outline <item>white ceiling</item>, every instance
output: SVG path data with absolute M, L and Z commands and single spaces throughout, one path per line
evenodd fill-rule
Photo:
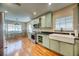
M 72 4 L 70 3 L 52 3 L 51 7 L 50 5 L 49 7 L 48 3 L 21 3 L 21 6 L 18 6 L 14 4 L 6 3 L 2 4 L 4 3 L 0 3 L 0 11 L 8 11 L 8 13 L 6 13 L 6 18 L 5 16 L 6 20 L 12 20 L 16 21 L 16 18 L 18 22 L 19 21 L 26 22 L 30 20 L 29 18 L 33 18 L 38 16 L 42 14 L 43 13 L 47 12 L 51 10 L 51 11 L 55 11 L 62 8 L 67 6 Z M 37 12 L 37 16 L 36 14 L 34 17 L 33 12 Z

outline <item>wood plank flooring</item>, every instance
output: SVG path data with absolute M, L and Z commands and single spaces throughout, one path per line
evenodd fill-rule
M 60 56 L 58 54 L 51 51 L 43 47 L 38 44 L 35 44 L 31 42 L 31 40 L 25 37 L 18 37 L 20 38 L 8 40 L 6 51 L 6 55 L 9 56 Z

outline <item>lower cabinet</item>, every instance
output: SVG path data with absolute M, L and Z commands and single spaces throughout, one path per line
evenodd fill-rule
M 54 51 L 59 52 L 59 42 L 51 39 L 50 40 L 49 44 L 50 42 L 49 46 L 50 44 L 49 48 Z
M 44 35 L 43 38 L 43 46 L 47 47 L 48 49 L 49 47 L 49 39 L 47 35 Z
M 79 56 L 79 40 L 76 40 L 76 43 L 74 49 L 75 50 L 74 53 L 75 56 Z
M 41 35 L 42 36 L 42 39 L 41 39 L 42 40 L 41 43 L 43 46 L 46 47 L 56 52 L 61 54 L 65 56 L 73 56 L 75 54 L 75 55 L 79 55 L 78 50 L 79 48 L 78 47 L 79 47 L 79 45 L 77 44 L 74 45 L 75 44 L 65 43 L 65 42 L 57 41 L 53 39 L 49 39 L 48 35 Z M 39 41 L 37 41 L 39 43 Z M 76 46 L 74 47 L 74 46 Z M 75 49 L 76 48 L 76 49 Z M 75 51 L 74 50 L 75 50 Z M 75 53 L 76 52 L 76 53 Z
M 72 44 L 67 43 L 58 41 L 51 39 L 50 38 L 49 44 L 49 48 L 54 51 L 59 53 L 65 56 L 73 56 L 74 54 L 74 45 Z
M 60 48 L 58 49 L 60 49 L 60 53 L 66 56 L 73 56 L 73 51 L 74 53 L 73 48 L 74 47 L 73 44 L 63 43 L 65 42 L 60 42 L 59 46 L 60 44 Z

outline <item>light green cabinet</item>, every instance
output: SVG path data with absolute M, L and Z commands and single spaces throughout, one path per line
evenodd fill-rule
M 79 40 L 74 41 L 76 42 L 74 48 L 75 52 L 74 50 L 74 55 L 77 56 L 79 56 Z
M 49 47 L 49 39 L 47 35 L 44 35 L 43 38 L 43 46 L 47 47 L 48 49 Z
M 51 39 L 50 38 L 49 44 L 49 48 L 54 51 L 66 56 L 73 56 L 74 54 L 74 45 L 72 44 L 67 43 L 58 41 Z
M 57 52 L 59 52 L 59 42 L 52 39 L 50 39 L 49 44 L 49 48 L 54 51 Z
M 51 14 L 52 13 L 50 13 L 46 15 L 46 27 L 51 27 L 52 25 Z
M 41 19 L 41 26 L 42 28 L 46 27 L 46 25 L 45 22 L 46 24 L 45 20 L 45 16 L 42 16 Z
M 49 13 L 43 16 L 41 16 L 41 28 L 45 28 L 52 27 L 52 15 L 53 14 Z
M 75 44 L 75 52 L 74 50 L 75 53 L 74 54 L 75 56 L 79 56 L 79 44 Z
M 37 35 L 37 42 L 40 43 L 39 41 L 39 37 L 38 36 L 41 36 L 42 38 L 42 42 L 41 43 L 44 47 L 49 48 L 49 40 L 48 35 L 40 34 Z
M 35 19 L 34 20 L 34 24 L 38 24 L 39 22 L 39 18 Z
M 66 56 L 73 56 L 73 51 L 74 53 L 73 48 L 73 44 L 63 43 L 65 42 L 60 42 L 59 46 L 60 44 L 60 53 Z

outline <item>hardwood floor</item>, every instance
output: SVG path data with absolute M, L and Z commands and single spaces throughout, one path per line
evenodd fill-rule
M 31 42 L 28 38 L 24 37 L 20 37 L 16 39 L 7 40 L 7 44 L 6 53 L 7 56 L 59 56 L 59 54 L 53 52 L 43 47 L 38 44 L 35 44 Z

